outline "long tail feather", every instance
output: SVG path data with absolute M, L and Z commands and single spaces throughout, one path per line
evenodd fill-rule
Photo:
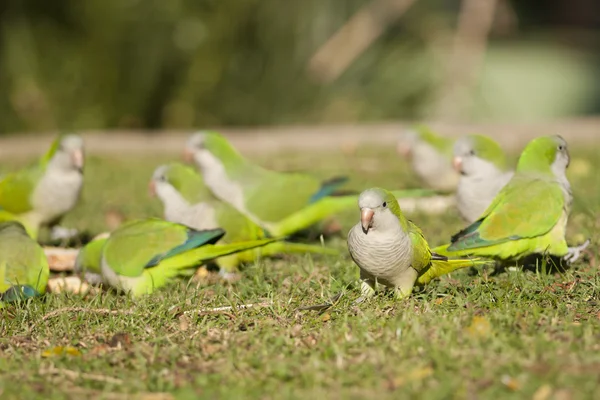
M 339 250 L 328 248 L 318 245 L 305 244 L 301 243 L 281 242 L 274 243 L 271 243 L 260 249 L 261 256 L 271 256 L 279 254 L 294 254 L 309 253 L 316 254 L 339 255 Z
M 277 239 L 264 239 L 226 244 L 205 245 L 182 254 L 176 255 L 160 262 L 160 268 L 178 270 L 193 267 L 214 259 L 224 256 L 252 249 L 268 245 L 277 241 Z
M 480 267 L 492 262 L 493 261 L 478 259 L 451 259 L 447 260 L 432 260 L 432 266 L 417 278 L 417 285 L 423 285 L 429 283 L 430 281 L 443 275 L 448 274 L 457 270 L 469 267 Z

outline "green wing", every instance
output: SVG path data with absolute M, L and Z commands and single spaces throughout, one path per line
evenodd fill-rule
M 221 229 L 202 231 L 196 231 L 185 226 L 157 219 L 148 219 L 130 223 L 113 232 L 104 247 L 103 255 L 106 262 L 117 274 L 129 277 L 138 277 L 148 268 L 158 265 L 164 260 L 186 252 L 206 244 L 215 243 L 226 233 Z
M 427 242 L 420 228 L 418 227 L 410 221 L 408 221 L 408 233 L 412 243 L 413 251 L 413 255 L 412 262 L 411 266 L 418 272 L 420 272 L 429 266 L 431 261 L 431 253 Z
M 549 232 L 557 223 L 565 210 L 564 196 L 562 190 L 558 184 L 545 180 L 516 176 L 497 196 L 480 219 L 457 234 L 452 239 L 447 251 L 457 251 L 478 248 L 525 238 L 533 238 L 541 236 Z
M 21 224 L 14 222 L 0 223 L 0 292 L 5 292 L 14 286 L 23 286 L 31 288 L 33 293 L 42 294 L 45 292 L 49 276 L 49 268 L 48 263 L 42 248 L 33 240 L 29 237 Z M 27 291 L 23 290 L 23 294 L 27 295 Z
M 19 171 L 12 173 L 0 178 L 0 208 L 12 213 L 17 214 L 25 213 L 32 210 L 31 199 L 32 194 L 43 175 L 49 162 L 57 151 L 61 137 L 54 140 L 49 149 L 36 163 Z
M 32 210 L 32 207 L 30 198 L 36 186 L 43 174 L 41 167 L 36 165 L 11 174 L 6 175 L 0 182 L 0 208 L 15 214 L 21 214 Z

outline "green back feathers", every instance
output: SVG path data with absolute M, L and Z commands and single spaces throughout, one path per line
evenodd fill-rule
M 172 163 L 167 166 L 166 173 L 166 178 L 168 181 L 183 197 L 187 201 L 191 204 L 195 204 L 200 202 L 211 201 L 216 199 L 206 186 L 201 175 L 196 172 L 193 168 L 179 163 Z
M 439 135 L 434 132 L 429 128 L 423 125 L 419 125 L 414 128 L 420 139 L 427 143 L 442 153 L 451 155 L 452 153 L 454 140 L 450 138 L 446 138 Z
M 477 157 L 490 162 L 496 166 L 499 170 L 506 170 L 506 156 L 499 144 L 487 136 L 478 134 L 473 134 L 468 136 Z
M 517 166 L 517 172 L 530 172 L 551 174 L 551 167 L 556 158 L 557 153 L 559 146 L 564 146 L 566 149 L 566 143 L 563 138 L 557 135 L 552 136 L 545 136 L 539 137 L 529 142 L 523 151 L 519 159 Z
M 228 174 L 235 172 L 247 167 L 247 163 L 243 156 L 231 145 L 227 139 L 217 132 L 213 131 L 207 131 L 202 133 L 204 136 L 203 146 L 222 162 L 225 169 L 227 170 Z
M 48 164 L 58 150 L 62 139 L 62 134 L 53 141 L 48 151 L 36 162 L 28 167 L 15 172 L 8 174 L 0 179 L 0 209 L 4 209 L 15 214 L 21 214 L 30 211 L 32 208 L 30 201 L 32 194 L 43 175 Z

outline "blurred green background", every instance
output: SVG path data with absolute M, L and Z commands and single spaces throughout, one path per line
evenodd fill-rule
M 462 0 L 56 0 L 3 0 L 0 4 L 0 133 L 27 131 L 103 129 L 119 128 L 180 129 L 199 127 L 350 122 L 431 118 L 450 118 L 481 121 L 524 121 L 594 114 L 600 112 L 600 2 L 596 0 Z M 356 14 L 372 21 L 331 48 L 321 48 L 343 27 L 351 24 Z M 333 76 L 330 70 L 366 37 L 373 34 L 373 39 Z M 492 9 L 490 24 L 485 23 L 485 14 Z M 321 51 L 317 65 L 310 62 Z M 479 7 L 468 12 L 469 5 Z

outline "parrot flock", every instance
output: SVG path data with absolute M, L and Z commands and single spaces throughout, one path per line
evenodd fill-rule
M 590 241 L 574 247 L 567 246 L 565 234 L 573 197 L 566 172 L 570 159 L 566 141 L 561 136 L 540 136 L 526 145 L 514 170 L 509 167 L 507 158 L 499 144 L 484 135 L 466 135 L 455 140 L 437 135 L 427 127 L 419 126 L 400 135 L 397 148 L 426 188 L 405 190 L 389 190 L 375 187 L 357 193 L 345 189 L 349 177 L 341 176 L 322 181 L 309 174 L 272 171 L 255 164 L 247 159 L 218 132 L 203 131 L 192 134 L 183 147 L 187 164 L 176 162 L 158 166 L 149 177 L 149 191 L 163 206 L 163 216 L 130 221 L 96 237 L 80 249 L 73 265 L 74 272 L 90 284 L 106 286 L 136 296 L 145 295 L 178 279 L 192 276 L 200 266 L 214 265 L 226 280 L 236 273 L 240 266 L 283 254 L 319 254 L 342 256 L 339 251 L 326 245 L 302 242 L 302 234 L 310 232 L 322 234 L 322 222 L 342 212 L 359 209 L 357 222 L 347 234 L 347 249 L 359 272 L 360 295 L 355 303 L 361 303 L 375 294 L 378 284 L 389 289 L 400 299 L 411 295 L 414 288 L 458 269 L 519 262 L 532 255 L 553 256 L 570 264 L 578 260 Z M 58 137 L 42 157 L 28 167 L 0 176 L 0 308 L 11 302 L 44 295 L 50 274 L 50 266 L 39 241 L 41 228 L 60 229 L 60 219 L 77 205 L 84 182 L 84 144 L 81 136 L 70 134 Z M 442 193 L 454 193 L 456 209 L 467 225 L 442 245 L 431 248 L 422 230 L 406 217 L 402 209 L 403 199 L 424 199 Z

